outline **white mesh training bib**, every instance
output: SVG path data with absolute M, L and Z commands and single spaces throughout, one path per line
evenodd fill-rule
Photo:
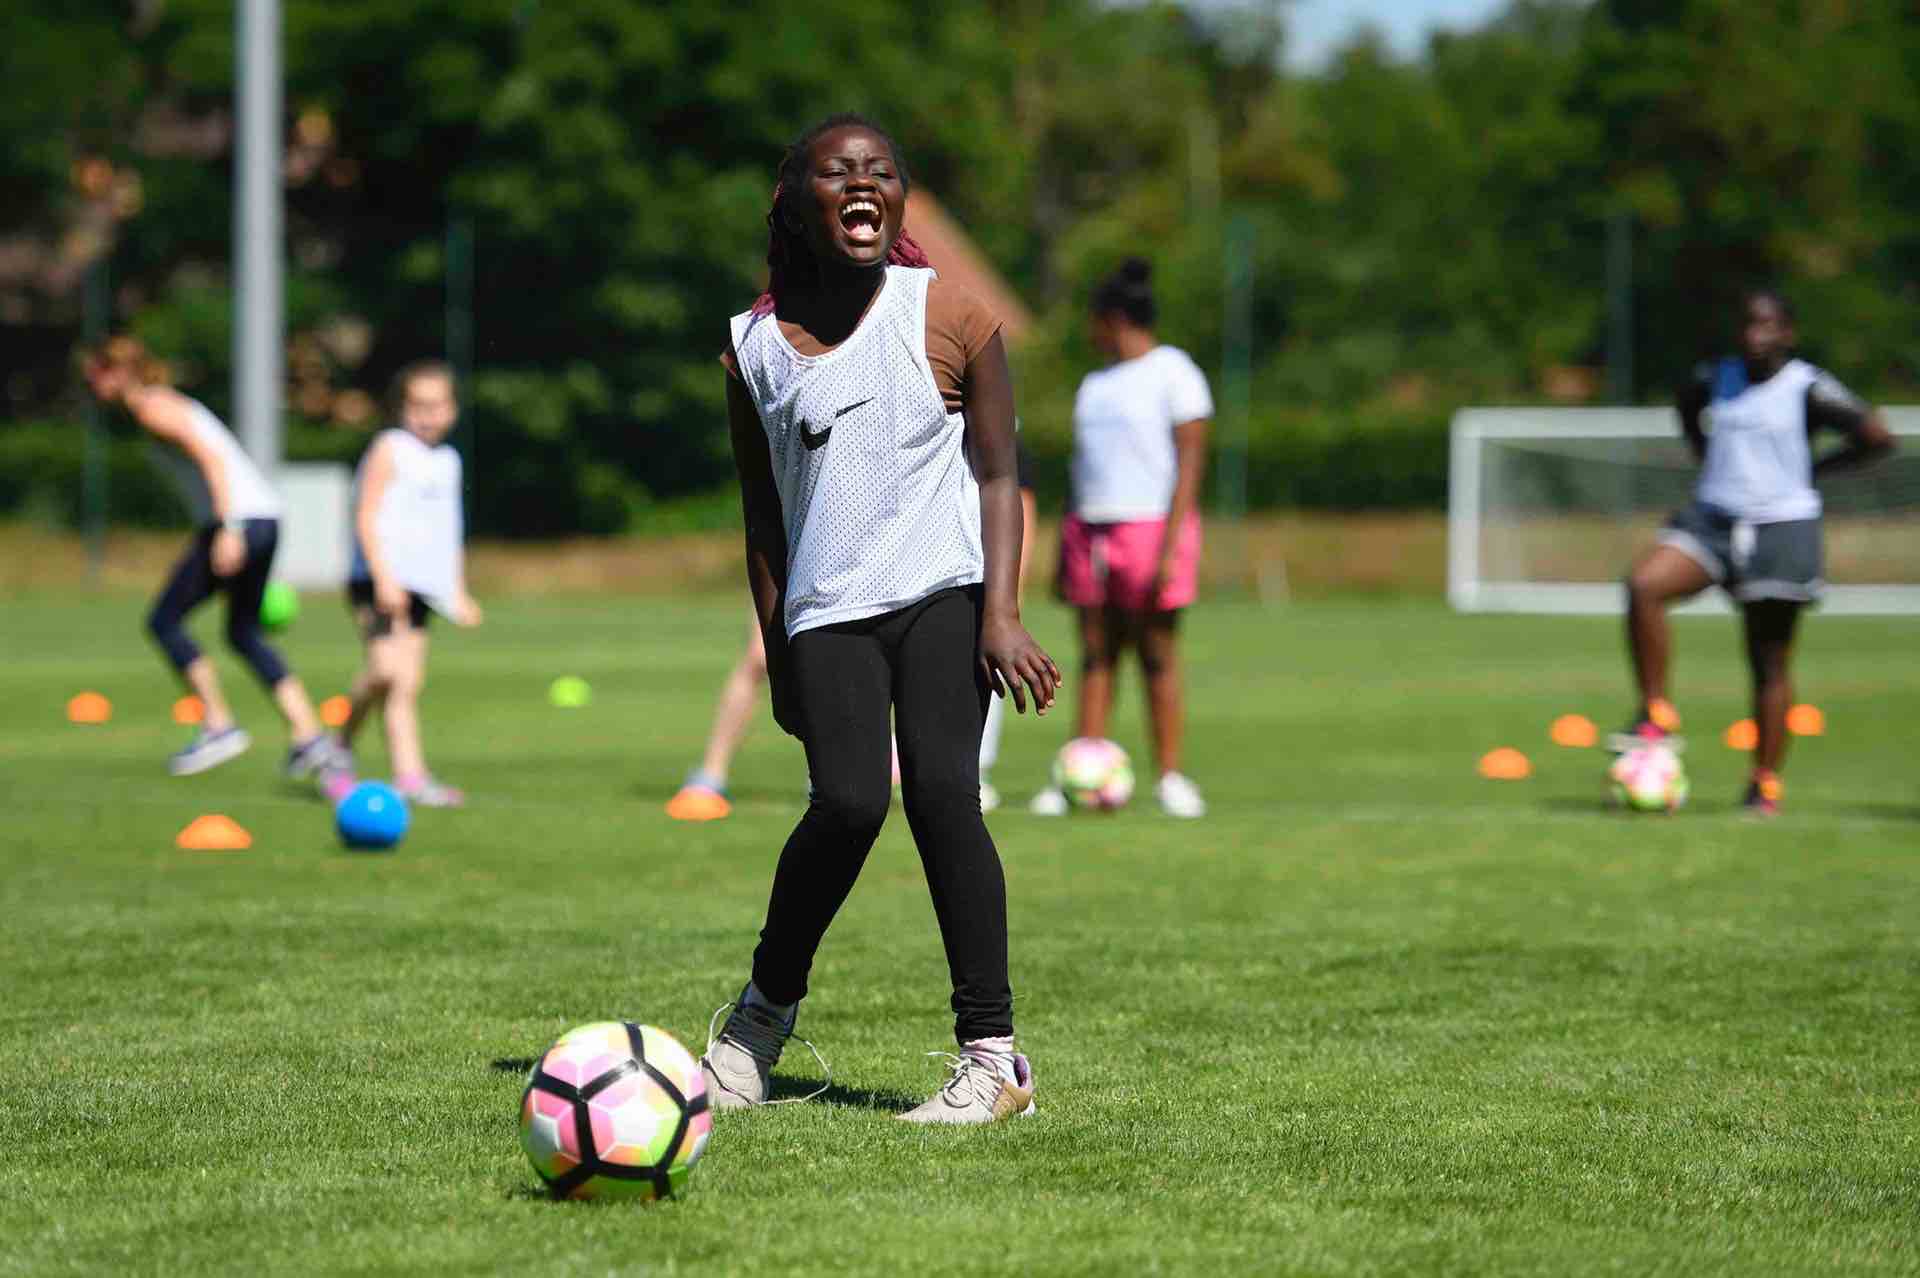
M 461 455 L 448 443 L 430 446 L 406 429 L 388 428 L 378 435 L 355 470 L 353 507 L 357 510 L 367 459 L 378 446 L 388 448 L 393 468 L 375 517 L 375 532 L 386 564 L 402 587 L 427 599 L 438 611 L 446 612 L 455 591 L 464 532 Z M 351 579 L 368 581 L 372 575 L 356 533 Z
M 1807 392 L 1821 372 L 1803 360 L 1792 359 L 1764 383 L 1748 384 L 1738 361 L 1724 361 L 1707 415 L 1711 429 L 1696 494 L 1698 500 L 1752 523 L 1786 522 L 1819 518 L 1823 502 L 1812 482 L 1812 459 L 1807 417 Z
M 787 341 L 773 315 L 739 314 L 730 321 L 737 366 L 766 432 L 787 538 L 788 570 L 785 621 L 788 636 L 819 626 L 886 614 L 944 588 L 983 580 L 979 492 L 965 454 L 964 414 L 948 414 L 926 356 L 926 298 L 932 270 L 888 266 L 882 287 L 859 326 L 842 344 L 820 355 L 802 355 Z

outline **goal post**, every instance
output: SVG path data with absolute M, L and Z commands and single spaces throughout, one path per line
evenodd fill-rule
M 1697 471 L 1671 408 L 1468 408 L 1456 414 L 1451 427 L 1448 514 L 1448 599 L 1459 611 L 1582 614 L 1619 613 L 1625 605 L 1620 579 L 1636 553 L 1653 542 L 1664 517 L 1690 499 Z M 1920 615 L 1920 407 L 1889 407 L 1881 411 L 1903 446 L 1893 458 L 1821 480 L 1826 509 L 1827 591 L 1821 607 L 1832 614 Z M 1727 611 L 1723 592 L 1707 591 L 1684 607 L 1692 611 Z

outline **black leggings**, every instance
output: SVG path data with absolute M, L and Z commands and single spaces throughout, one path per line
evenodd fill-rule
M 988 693 L 976 670 L 981 591 L 971 587 L 942 590 L 905 609 L 876 618 L 807 630 L 791 641 L 789 675 L 812 780 L 812 801 L 782 851 L 753 968 L 753 982 L 771 1001 L 791 1004 L 805 995 L 812 960 L 830 923 L 849 893 L 886 818 L 890 797 L 889 708 L 895 721 L 906 813 L 929 885 L 950 971 L 958 1041 L 1012 1034 L 1005 883 L 1001 863 L 980 811 L 978 754 Z
M 260 619 L 261 605 L 277 544 L 278 520 L 252 519 L 243 522 L 247 554 L 240 572 L 228 579 L 216 578 L 211 564 L 211 546 L 218 526 L 200 529 L 183 555 L 149 613 L 146 626 L 177 670 L 183 670 L 202 654 L 183 625 L 187 615 L 221 589 L 227 593 L 226 637 L 230 647 L 246 661 L 263 684 L 270 690 L 290 673 L 280 655 L 264 641 Z

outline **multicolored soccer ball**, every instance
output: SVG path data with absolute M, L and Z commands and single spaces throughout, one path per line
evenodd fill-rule
M 521 1140 L 533 1168 L 555 1197 L 581 1199 L 637 1198 L 645 1202 L 681 1194 L 710 1137 L 711 1119 L 705 1081 L 697 1060 L 675 1039 L 660 1028 L 626 1022 L 604 1022 L 580 1026 L 564 1034 L 533 1068 L 521 1104 Z
M 1076 738 L 1065 744 L 1056 756 L 1052 771 L 1053 783 L 1075 808 L 1108 811 L 1117 809 L 1128 803 L 1134 788 L 1134 774 L 1125 750 L 1112 740 L 1096 738 Z
M 1652 742 L 1635 746 L 1620 755 L 1611 766 L 1608 774 L 1616 801 L 1631 810 L 1674 812 L 1688 799 L 1689 783 L 1677 751 L 1666 743 Z

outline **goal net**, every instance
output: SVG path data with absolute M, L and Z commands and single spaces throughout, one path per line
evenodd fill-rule
M 1462 410 L 1452 422 L 1449 497 L 1448 593 L 1457 610 L 1544 613 L 1610 613 L 1625 607 L 1621 579 L 1635 556 L 1653 542 L 1666 516 L 1690 499 L 1697 471 L 1672 410 L 1655 408 L 1594 409 L 1475 409 Z M 1886 408 L 1883 415 L 1904 445 L 1893 457 L 1821 480 L 1826 513 L 1826 611 L 1835 613 L 1920 614 L 1920 408 Z M 1725 610 L 1723 593 L 1709 590 L 1688 607 Z

